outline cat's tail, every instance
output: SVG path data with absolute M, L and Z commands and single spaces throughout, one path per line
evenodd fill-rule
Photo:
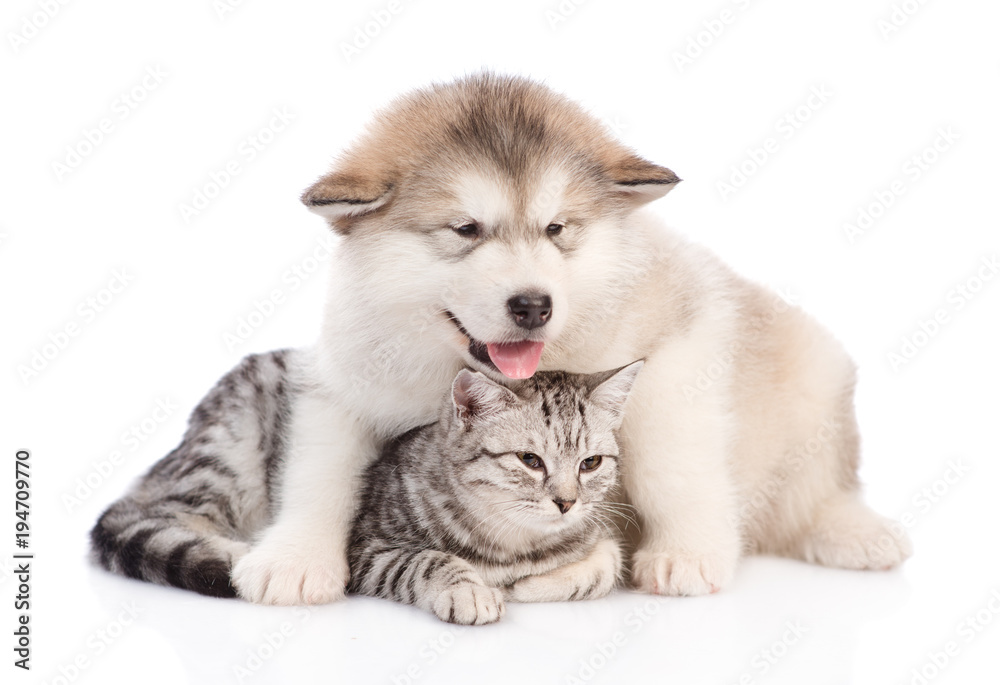
M 207 518 L 164 506 L 164 502 L 144 504 L 131 497 L 125 497 L 108 508 L 91 531 L 91 542 L 94 558 L 105 569 L 128 577 L 190 590 L 209 596 L 233 598 L 238 595 L 229 580 L 234 562 L 249 550 L 249 544 L 228 537 Z

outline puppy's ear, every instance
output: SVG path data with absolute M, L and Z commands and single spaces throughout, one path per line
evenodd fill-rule
M 630 154 L 616 160 L 607 166 L 606 173 L 620 195 L 631 205 L 638 206 L 662 197 L 675 187 L 682 180 L 669 169 L 652 163 L 634 154 Z
M 391 182 L 383 180 L 376 180 L 365 175 L 335 171 L 321 178 L 301 195 L 301 201 L 312 211 L 327 219 L 331 225 L 340 232 L 347 234 L 355 218 L 373 212 L 386 203 L 391 196 L 393 187 Z

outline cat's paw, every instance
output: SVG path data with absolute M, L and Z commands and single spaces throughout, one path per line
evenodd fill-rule
M 607 596 L 614 588 L 618 579 L 614 573 L 603 573 L 597 572 L 584 577 L 565 577 L 554 574 L 550 575 L 528 576 L 517 581 L 505 590 L 505 596 L 508 600 L 522 603 L 568 601 L 596 599 Z
M 693 555 L 680 555 L 640 550 L 633 555 L 632 577 L 633 583 L 638 590 L 652 594 L 678 596 L 696 596 L 714 593 L 726 586 L 731 580 L 735 572 L 736 560 L 713 554 Z
M 237 562 L 232 571 L 232 582 L 240 597 L 257 604 L 282 605 L 311 605 L 328 603 L 343 598 L 349 577 L 349 570 L 346 554 L 318 553 L 314 550 L 278 545 L 269 545 L 265 542 L 254 548 Z
M 476 583 L 465 582 L 452 585 L 445 590 L 434 600 L 433 611 L 440 619 L 452 623 L 464 625 L 481 625 L 498 621 L 505 614 L 505 607 L 500 590 Z
M 619 544 L 613 540 L 603 540 L 596 545 L 589 556 L 581 560 L 539 575 L 528 576 L 520 579 L 505 590 L 505 597 L 515 602 L 545 602 L 596 599 L 608 595 L 616 586 L 621 569 L 621 552 Z

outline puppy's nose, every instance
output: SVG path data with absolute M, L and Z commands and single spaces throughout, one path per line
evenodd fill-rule
M 508 308 L 517 326 L 530 330 L 544 326 L 551 317 L 552 309 L 551 297 L 546 294 L 536 293 L 523 293 L 514 296 L 507 301 Z
M 557 506 L 562 514 L 566 514 L 568 512 L 575 502 L 575 500 L 554 499 L 553 501 Z

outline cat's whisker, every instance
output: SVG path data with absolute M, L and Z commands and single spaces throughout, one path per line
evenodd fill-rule
M 504 526 L 505 521 L 498 517 L 494 519 L 483 519 L 474 527 L 473 531 L 477 532 L 485 526 L 490 526 L 480 533 L 487 542 L 487 551 L 497 556 L 502 556 L 500 552 L 508 538 L 516 528 L 512 530 L 509 526 Z M 509 514 L 519 511 L 527 506 L 521 498 L 489 503 L 495 508 L 499 508 L 502 513 Z
M 622 503 L 614 502 L 594 502 L 595 508 L 603 512 L 606 511 L 625 521 L 625 530 L 627 530 L 629 524 L 635 526 L 637 530 L 640 529 L 636 516 L 636 511 L 634 506 Z
M 609 524 L 614 524 L 614 522 L 607 519 L 598 511 L 588 512 L 587 520 L 595 523 L 602 528 L 602 529 L 608 537 L 614 537 L 614 535 Z M 614 526 L 617 530 L 617 525 Z

